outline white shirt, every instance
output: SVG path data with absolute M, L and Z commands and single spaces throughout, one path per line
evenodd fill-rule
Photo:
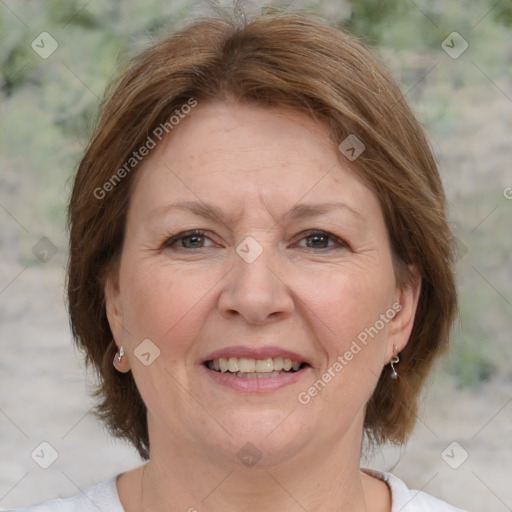
M 16 510 L 16 512 L 99 512 L 124 512 L 116 487 L 116 477 L 107 481 L 85 489 L 80 493 L 70 498 L 50 500 L 30 507 Z M 390 473 L 384 473 L 365 469 L 364 471 L 385 481 L 391 489 L 392 501 L 392 512 L 465 512 L 423 492 L 408 489 L 404 482 Z

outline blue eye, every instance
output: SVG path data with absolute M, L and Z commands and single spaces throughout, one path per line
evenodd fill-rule
M 320 248 L 324 248 L 328 247 L 329 239 L 331 238 L 327 235 L 323 234 L 314 234 L 304 238 L 311 241 L 310 245 L 307 246 L 309 247 Z
M 348 248 L 348 245 L 337 237 L 330 233 L 316 230 L 307 232 L 296 245 L 310 249 L 329 250 L 340 248 Z M 204 230 L 191 230 L 193 231 L 184 232 L 172 237 L 165 242 L 164 248 L 193 250 L 211 247 L 211 245 L 207 245 L 208 240 L 211 244 L 211 240 L 205 234 Z M 306 245 L 301 245 L 304 240 Z
M 301 240 L 306 240 L 306 247 L 316 249 L 332 249 L 337 245 L 341 247 L 347 247 L 347 244 L 335 236 L 330 233 L 322 231 L 311 231 L 304 236 Z
M 194 231 L 182 233 L 173 237 L 166 242 L 165 244 L 165 248 L 174 247 L 186 249 L 192 249 L 203 248 L 207 238 L 202 230 L 194 230 Z

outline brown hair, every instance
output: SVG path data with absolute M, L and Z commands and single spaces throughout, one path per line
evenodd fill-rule
M 96 129 L 77 171 L 69 206 L 70 252 L 68 271 L 68 299 L 73 336 L 99 375 L 97 412 L 115 436 L 128 439 L 145 459 L 150 455 L 145 405 L 138 392 L 131 373 L 121 374 L 111 366 L 115 348 L 105 309 L 104 289 L 106 276 L 115 269 L 121 253 L 131 185 L 137 168 L 124 173 L 104 195 L 106 184 L 157 127 L 168 122 L 174 112 L 193 98 L 199 101 L 230 97 L 236 101 L 268 106 L 287 106 L 310 114 L 325 122 L 337 144 L 353 133 L 365 144 L 365 150 L 354 163 L 359 175 L 379 198 L 387 224 L 397 280 L 402 288 L 409 280 L 407 264 L 415 264 L 421 273 L 422 287 L 413 329 L 409 342 L 401 354 L 400 380 L 390 380 L 389 366 L 384 368 L 366 410 L 365 433 L 371 441 L 403 443 L 415 424 L 418 395 L 434 359 L 446 346 L 456 309 L 456 297 L 449 229 L 447 225 L 444 193 L 436 165 L 422 128 L 413 115 L 397 85 L 372 52 L 352 36 L 311 14 L 282 12 L 261 15 L 242 21 L 234 16 L 201 19 L 149 48 L 133 60 L 103 107 Z

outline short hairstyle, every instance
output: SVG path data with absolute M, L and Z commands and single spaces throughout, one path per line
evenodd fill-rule
M 68 305 L 73 336 L 78 346 L 85 351 L 87 363 L 97 369 L 96 412 L 114 436 L 130 440 L 144 460 L 150 456 L 146 409 L 131 373 L 118 373 L 111 364 L 116 350 L 106 314 L 104 288 L 109 273 L 116 271 L 120 258 L 132 185 L 139 165 L 127 170 L 126 163 L 156 129 L 168 122 L 186 102 L 233 99 L 237 102 L 267 107 L 289 107 L 323 121 L 336 145 L 354 134 L 366 147 L 352 166 L 380 201 L 388 232 L 397 284 L 403 289 L 411 278 L 408 265 L 416 265 L 423 281 L 410 341 L 401 354 L 400 379 L 390 379 L 390 366 L 385 366 L 367 406 L 364 427 L 366 438 L 375 444 L 404 442 L 414 427 L 419 393 L 435 358 L 446 348 L 457 307 L 451 234 L 447 221 L 444 191 L 433 155 L 421 125 L 415 118 L 397 84 L 375 54 L 362 42 L 317 16 L 296 11 L 264 13 L 246 19 L 233 15 L 201 18 L 161 40 L 133 59 L 104 103 L 95 130 L 77 170 L 68 211 L 70 250 L 67 278 Z

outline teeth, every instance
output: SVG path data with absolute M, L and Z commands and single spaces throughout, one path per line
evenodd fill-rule
M 223 374 L 224 373 L 227 371 L 228 371 L 228 359 L 222 358 L 219 359 L 219 364 L 220 370 Z
M 228 370 L 233 373 L 237 372 L 239 371 L 238 358 L 231 357 L 228 361 Z
M 266 376 L 278 375 L 284 371 L 298 371 L 303 363 L 289 359 L 280 357 L 260 359 L 258 360 L 245 357 L 238 358 L 233 356 L 229 358 L 221 358 L 208 362 L 208 368 L 224 373 L 229 371 L 236 374 L 240 377 L 249 377 L 249 374 L 267 374 Z
M 256 372 L 261 373 L 269 373 L 273 371 L 273 362 L 272 358 L 266 358 L 268 359 L 260 360 L 256 360 L 255 369 Z
M 273 369 L 276 371 L 285 369 L 284 368 L 284 359 L 280 357 L 278 357 L 273 359 Z
M 239 359 L 239 364 L 238 364 L 240 373 L 241 372 L 255 372 L 256 365 L 256 361 L 253 359 L 243 357 Z

